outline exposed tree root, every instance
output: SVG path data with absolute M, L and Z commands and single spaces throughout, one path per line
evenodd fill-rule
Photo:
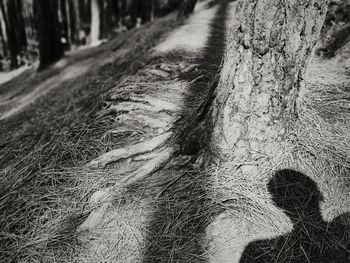
M 122 102 L 114 106 L 113 104 L 108 107 L 102 114 L 103 115 L 105 115 L 113 113 L 124 112 L 128 112 L 138 110 L 143 110 L 155 112 L 161 111 L 160 110 L 153 107 L 153 106 L 142 103 L 134 102 Z
M 90 206 L 92 210 L 88 217 L 79 228 L 78 231 L 93 229 L 101 222 L 109 206 L 111 206 L 114 198 L 121 190 L 130 186 L 152 174 L 166 165 L 171 163 L 171 160 L 178 148 L 169 142 L 174 133 L 169 131 L 180 116 L 183 105 L 183 98 L 187 95 L 189 82 L 175 81 L 169 81 L 169 79 L 179 75 L 179 73 L 187 73 L 197 69 L 198 65 L 184 63 L 179 65 L 166 64 L 162 63 L 159 66 L 144 70 L 141 77 L 137 76 L 134 81 L 131 79 L 126 79 L 122 84 L 115 88 L 115 91 L 106 102 L 106 108 L 102 110 L 101 115 L 116 113 L 114 117 L 116 128 L 107 132 L 121 134 L 127 132 L 134 133 L 148 131 L 154 134 L 160 134 L 147 141 L 128 146 L 108 152 L 91 161 L 87 166 L 90 167 L 103 167 L 113 162 L 117 162 L 123 159 L 132 162 L 142 162 L 143 164 L 135 170 L 126 174 L 123 178 L 112 187 L 95 192 L 90 199 Z M 193 79 L 193 83 L 202 78 L 202 76 Z
M 116 119 L 119 123 L 123 124 L 124 123 L 135 121 L 144 125 L 148 126 L 152 128 L 170 128 L 172 122 L 165 120 L 161 118 L 155 118 L 152 116 L 150 116 L 142 114 L 120 114 Z M 121 128 L 121 130 L 126 130 L 122 128 Z
M 113 197 L 118 190 L 119 189 L 127 187 L 146 177 L 155 172 L 164 166 L 173 155 L 176 149 L 172 147 L 167 147 L 158 153 L 154 155 L 154 157 L 139 168 L 135 171 L 118 182 L 114 187 L 110 187 L 96 192 L 91 196 L 90 201 L 90 205 L 95 208 L 92 210 L 88 217 L 78 228 L 78 232 L 92 229 L 96 227 L 102 220 L 104 215 L 108 208 L 112 204 Z
M 122 148 L 110 151 L 98 157 L 90 162 L 87 166 L 93 168 L 99 167 L 103 167 L 110 163 L 117 161 L 121 159 L 124 159 L 147 152 L 149 152 L 162 145 L 171 138 L 173 132 L 168 132 L 157 136 L 147 141 L 132 145 Z
M 141 179 L 142 179 L 158 170 L 159 169 L 164 166 L 174 153 L 175 149 L 171 147 L 168 147 L 163 150 L 155 157 L 149 161 L 144 165 L 126 177 L 121 180 L 120 183 L 123 186 L 127 186 L 132 184 L 136 182 Z
M 84 222 L 78 227 L 77 231 L 79 232 L 89 230 L 95 228 L 101 221 L 107 209 L 111 204 L 110 202 L 105 202 L 107 203 L 103 203 L 100 207 L 98 207 L 92 211 Z
M 107 108 L 102 112 L 102 116 L 108 114 L 115 112 L 128 112 L 137 110 L 141 110 L 154 112 L 169 111 L 176 111 L 181 110 L 179 106 L 166 100 L 161 99 L 152 97 L 148 95 L 140 97 L 136 96 L 126 96 L 121 95 L 117 96 L 113 96 L 113 100 L 123 100 L 117 104 L 109 104 Z
M 150 69 L 146 71 L 152 74 L 160 77 L 165 78 L 169 77 L 170 74 L 169 73 L 162 70 L 152 69 Z
M 176 104 L 169 102 L 169 101 L 156 98 L 146 95 L 146 96 L 139 98 L 139 101 L 145 102 L 149 104 L 159 111 L 165 110 L 174 111 L 180 110 L 180 107 Z

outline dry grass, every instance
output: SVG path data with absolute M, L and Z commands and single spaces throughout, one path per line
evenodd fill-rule
M 247 163 L 245 159 L 232 161 L 213 168 L 212 173 L 215 181 L 208 190 L 215 201 L 227 209 L 225 213 L 221 214 L 207 230 L 208 246 L 208 256 L 214 262 L 228 258 L 232 258 L 233 262 L 238 262 L 245 246 L 252 241 L 275 237 L 291 231 L 292 225 L 290 220 L 271 200 L 271 195 L 268 191 L 267 184 L 277 170 L 287 168 L 302 172 L 316 182 L 325 199 L 321 204 L 322 217 L 329 222 L 341 214 L 350 211 L 349 177 L 350 159 L 349 161 L 350 136 L 349 132 L 350 126 L 350 96 L 348 88 L 350 80 L 345 74 L 339 74 L 345 65 L 335 64 L 331 61 L 320 61 L 314 60 L 311 65 L 311 71 L 299 114 L 299 118 L 288 139 L 281 144 L 277 150 L 270 154 L 263 155 L 254 163 Z M 245 172 L 236 172 L 242 169 L 249 169 L 251 165 L 259 169 L 251 169 L 248 178 Z M 334 245 L 330 242 L 323 245 L 328 246 Z M 284 262 L 289 262 L 290 258 L 286 257 Z
M 1 123 L 0 134 L 0 165 L 1 169 L 0 176 L 1 185 L 0 189 L 0 262 L 72 262 L 76 253 L 78 239 L 75 229 L 86 215 L 86 202 L 92 192 L 107 185 L 106 178 L 113 178 L 110 172 L 100 173 L 94 170 L 94 180 L 89 180 L 91 173 L 72 169 L 82 165 L 93 158 L 123 143 L 123 138 L 115 136 L 104 136 L 106 129 L 111 129 L 113 125 L 113 118 L 97 118 L 97 114 L 103 105 L 103 94 L 112 89 L 122 76 L 134 74 L 147 63 L 149 51 L 159 40 L 162 34 L 175 26 L 173 15 L 131 31 L 101 47 L 102 51 L 93 54 L 94 59 L 108 61 L 103 65 L 92 69 L 81 77 L 66 81 L 20 113 Z M 28 75 L 23 75 L 6 84 L 2 91 L 4 95 L 11 90 L 11 85 L 17 85 Z M 43 80 L 43 73 L 31 75 L 30 83 L 35 84 Z M 24 87 L 16 87 L 16 93 L 27 92 L 29 88 L 24 81 Z M 57 68 L 52 68 L 45 75 L 57 74 Z
M 128 123 L 126 128 L 136 132 L 132 134 L 106 134 L 106 130 L 121 129 L 120 124 L 116 125 L 114 115 L 95 118 L 101 111 L 104 99 L 98 95 L 105 91 L 110 95 L 129 88 L 134 92 L 151 94 L 170 101 L 178 99 L 179 91 L 173 92 L 174 87 L 168 82 L 147 73 L 153 66 L 166 62 L 177 67 L 179 58 L 193 64 L 197 59 L 190 54 L 169 54 L 165 57 L 152 57 L 149 61 L 144 54 L 162 32 L 169 31 L 171 20 L 159 24 L 164 28 L 156 30 L 147 38 L 130 50 L 125 45 L 120 51 L 124 55 L 114 62 L 73 82 L 65 83 L 71 91 L 66 94 L 56 91 L 49 94 L 53 98 L 30 108 L 31 112 L 24 113 L 5 124 L 1 131 L 11 131 L 11 134 L 1 136 L 1 157 L 0 230 L 0 261 L 39 262 L 135 262 L 143 260 L 147 262 L 202 262 L 229 248 L 238 259 L 240 250 L 253 239 L 270 237 L 289 231 L 292 225 L 287 217 L 272 204 L 266 185 L 275 170 L 287 167 L 301 171 L 317 182 L 325 197 L 322 209 L 324 217 L 330 220 L 343 211 L 348 211 L 348 185 L 350 129 L 348 81 L 344 81 L 344 89 L 323 83 L 312 82 L 308 86 L 299 120 L 290 138 L 273 154 L 260 158 L 255 165 L 260 168 L 248 177 L 236 177 L 234 172 L 245 164 L 245 160 L 237 160 L 203 172 L 194 164 L 184 165 L 186 159 L 180 156 L 162 171 L 132 187 L 115 193 L 114 201 L 101 225 L 90 233 L 77 233 L 76 229 L 92 208 L 87 206 L 87 199 L 97 190 L 113 185 L 123 177 L 124 163 L 115 164 L 105 170 L 74 169 L 104 152 L 145 138 L 149 132 L 137 121 Z M 181 114 L 185 121 L 190 119 L 205 95 L 201 92 L 214 78 L 220 62 L 210 50 L 222 47 L 223 40 L 216 36 L 207 48 L 209 64 L 199 68 L 207 73 L 206 78 L 192 85 L 191 93 L 180 89 L 181 96 L 186 97 L 184 110 Z M 144 32 L 142 28 L 128 35 L 134 37 L 130 42 L 142 39 Z M 210 224 L 220 214 L 219 226 Z M 179 80 L 186 82 L 195 75 L 190 74 Z M 121 76 L 129 74 L 134 76 L 121 81 Z M 166 89 L 160 97 L 158 92 L 160 87 Z M 146 65 L 150 66 L 144 71 L 137 71 Z M 25 118 L 35 118 L 29 123 Z M 17 127 L 21 120 L 23 126 Z M 168 98 L 163 94 L 172 94 Z M 135 168 L 141 164 L 136 162 Z

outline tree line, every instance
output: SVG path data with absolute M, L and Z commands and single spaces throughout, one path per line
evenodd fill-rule
M 193 11 L 196 0 L 78 0 L 0 0 L 0 70 L 14 69 L 24 64 L 40 59 L 40 69 L 44 68 L 56 61 L 63 56 L 65 50 L 73 49 L 82 45 L 89 45 L 115 34 L 153 20 L 179 8 L 183 10 L 181 16 Z

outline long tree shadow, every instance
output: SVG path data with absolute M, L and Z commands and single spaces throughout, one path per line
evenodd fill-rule
M 189 165 L 182 169 L 183 173 L 177 181 L 167 188 L 163 195 L 157 199 L 156 208 L 148 228 L 147 246 L 144 255 L 144 262 L 206 262 L 205 249 L 202 243 L 206 227 L 210 222 L 210 218 L 217 213 L 219 208 L 214 205 L 208 197 L 207 189 L 210 189 L 211 180 L 209 175 L 194 169 Z M 180 76 L 181 80 L 188 81 L 192 83 L 189 89 L 188 95 L 185 99 L 183 109 L 182 118 L 175 125 L 178 129 L 177 143 L 181 146 L 180 154 L 195 156 L 200 152 L 205 128 L 201 121 L 207 109 L 206 101 L 211 97 L 216 85 L 218 73 L 225 50 L 225 24 L 227 13 L 228 1 L 223 1 L 219 6 L 215 16 L 210 25 L 210 34 L 206 46 L 200 56 L 193 62 L 199 65 L 196 75 L 192 73 L 184 73 Z
M 246 248 L 241 258 L 240 262 L 291 262 L 328 263 L 332 262 L 341 263 L 350 262 L 350 228 L 349 224 L 350 214 L 344 214 L 337 217 L 331 222 L 327 222 L 323 220 L 320 210 L 320 202 L 323 198 L 315 182 L 305 175 L 299 172 L 285 169 L 277 172 L 268 184 L 268 189 L 276 206 L 282 209 L 291 220 L 293 224 L 293 230 L 285 235 L 272 239 L 260 240 L 250 243 Z

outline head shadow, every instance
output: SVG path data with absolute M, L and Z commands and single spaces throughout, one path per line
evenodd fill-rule
M 347 222 L 347 218 L 350 218 L 350 214 L 343 214 L 335 218 L 330 223 L 323 220 L 320 209 L 320 202 L 323 201 L 323 197 L 315 181 L 300 172 L 289 169 L 284 169 L 276 172 L 267 185 L 267 188 L 270 193 L 273 203 L 285 213 L 291 220 L 293 224 L 293 228 L 289 233 L 270 239 L 257 240 L 248 244 L 241 256 L 240 263 L 265 262 L 290 262 L 301 263 L 308 262 L 312 263 L 329 262 L 336 262 L 342 263 L 349 262 L 350 256 L 350 228 Z
M 272 200 L 277 207 L 281 208 L 292 221 L 294 225 L 306 221 L 318 221 L 323 219 L 320 210 L 320 202 L 323 201 L 323 196 L 314 180 L 301 173 L 290 169 L 284 169 L 276 172 L 272 179 L 269 182 L 267 186 L 268 190 L 272 196 Z

